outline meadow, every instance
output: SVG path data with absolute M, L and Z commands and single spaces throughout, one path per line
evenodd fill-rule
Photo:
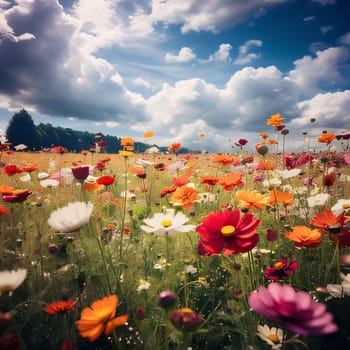
M 92 152 L 68 153 L 63 148 L 44 152 L 9 151 L 10 145 L 1 149 L 0 190 L 2 197 L 0 205 L 0 349 L 261 349 L 309 349 L 350 348 L 350 186 L 350 151 L 333 147 L 338 141 L 335 135 L 325 132 L 318 137 L 323 150 L 316 152 L 289 153 L 264 136 L 253 154 L 245 150 L 246 140 L 239 139 L 237 152 L 232 154 L 177 154 L 182 145 L 170 145 L 168 154 L 159 154 L 155 148 L 142 154 L 133 154 L 132 138 L 124 138 L 124 149 L 118 155 Z M 275 119 L 275 128 L 281 140 L 287 135 Z

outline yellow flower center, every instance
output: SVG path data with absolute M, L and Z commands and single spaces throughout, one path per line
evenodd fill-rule
M 350 204 L 346 203 L 344 204 L 343 205 L 343 209 L 349 209 L 350 208 Z
M 166 228 L 172 225 L 172 224 L 171 220 L 167 219 L 165 219 L 161 221 L 161 225 L 165 228 Z
M 270 334 L 267 338 L 274 344 L 276 345 L 280 343 L 280 341 L 279 337 L 275 334 Z
M 284 264 L 283 263 L 279 261 L 280 262 L 276 262 L 274 265 L 274 268 L 279 270 L 283 268 L 284 266 Z
M 234 234 L 236 230 L 234 226 L 230 225 L 226 225 L 221 228 L 221 232 L 223 236 L 227 237 L 232 235 Z
M 184 313 L 191 313 L 194 311 L 192 309 L 188 308 L 182 308 L 180 311 Z

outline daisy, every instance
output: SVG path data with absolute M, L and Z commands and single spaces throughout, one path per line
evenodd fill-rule
M 271 345 L 271 349 L 274 350 L 281 349 L 283 345 L 284 337 L 283 330 L 279 328 L 273 327 L 270 328 L 269 326 L 265 324 L 264 326 L 258 325 L 257 330 L 258 330 L 257 335 L 264 341 L 268 344 Z
M 277 172 L 282 179 L 286 179 L 298 176 L 300 174 L 301 170 L 302 169 L 293 168 L 295 169 L 287 170 L 277 170 Z
M 67 233 L 78 230 L 81 227 L 89 222 L 93 209 L 93 204 L 90 202 L 87 203 L 83 202 L 73 202 L 75 203 L 70 203 L 66 206 L 58 209 L 52 212 L 48 220 L 48 224 L 57 231 L 61 233 Z
M 308 206 L 310 208 L 312 208 L 316 206 L 324 206 L 329 199 L 330 197 L 331 196 L 327 193 L 322 193 L 311 196 L 307 198 Z
M 179 232 L 189 232 L 196 226 L 192 225 L 184 225 L 190 220 L 180 211 L 176 213 L 174 209 L 166 209 L 164 213 L 155 213 L 152 218 L 147 218 L 142 221 L 146 224 L 141 226 L 142 230 L 148 233 L 153 233 L 159 236 L 166 235 L 170 236 L 174 235 Z
M 336 203 L 331 209 L 332 213 L 337 216 L 343 213 L 348 209 L 350 209 L 350 199 L 339 199 Z
M 138 287 L 137 288 L 137 292 L 139 292 L 143 290 L 147 290 L 149 289 L 151 285 L 147 280 L 141 279 L 140 278 L 140 283 Z
M 27 273 L 27 269 L 17 269 L 19 270 L 5 271 L 0 271 L 0 295 L 3 293 L 7 293 L 11 296 L 14 290 L 18 288 L 23 282 L 25 278 Z

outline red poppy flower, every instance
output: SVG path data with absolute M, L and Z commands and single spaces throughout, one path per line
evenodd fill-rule
M 115 182 L 115 178 L 114 177 L 109 175 L 107 175 L 99 177 L 96 181 L 97 184 L 101 184 L 106 186 L 111 185 Z
M 35 171 L 39 169 L 38 168 L 37 166 L 30 165 L 32 166 L 26 166 L 21 168 L 21 171 L 24 172 L 30 173 Z
M 76 302 L 74 300 L 70 299 L 66 301 L 62 301 L 62 300 L 54 302 L 48 305 L 44 308 L 44 311 L 50 314 L 54 314 L 68 311 L 73 309 L 75 305 Z
M 22 173 L 22 169 L 18 168 L 16 165 L 12 164 L 8 165 L 4 167 L 4 171 L 8 176 L 12 176 L 19 173 Z
M 68 149 L 66 147 L 60 146 L 56 146 L 52 148 L 51 147 L 51 151 L 57 153 L 64 154 L 62 153 L 68 152 Z
M 248 252 L 256 246 L 259 240 L 259 237 L 255 229 L 260 225 L 261 220 L 255 218 L 254 214 L 246 213 L 241 218 L 239 209 L 234 210 L 226 210 L 222 212 L 215 212 L 210 214 L 203 219 L 201 224 L 196 229 L 200 236 L 200 240 L 198 244 L 198 251 L 199 255 L 214 255 L 222 253 L 225 255 Z
M 2 200 L 5 202 L 16 203 L 25 201 L 32 193 L 32 191 L 27 189 L 26 190 L 18 189 L 19 190 L 14 190 L 11 192 L 2 194 Z
M 87 165 L 83 165 L 85 166 L 76 166 L 71 168 L 74 178 L 78 180 L 85 180 L 89 175 L 89 166 Z
M 235 142 L 235 145 L 241 147 L 241 148 L 248 143 L 248 140 L 244 139 L 239 139 L 238 142 Z
M 264 274 L 267 279 L 272 280 L 279 280 L 283 278 L 283 277 L 287 277 L 291 275 L 299 266 L 298 262 L 296 261 L 289 262 L 288 258 L 282 258 L 284 259 L 279 260 L 275 263 L 273 267 L 267 268 L 264 270 Z
M 205 184 L 211 186 L 215 186 L 217 183 L 219 179 L 217 178 L 219 177 L 213 176 L 200 176 L 201 180 L 200 184 Z

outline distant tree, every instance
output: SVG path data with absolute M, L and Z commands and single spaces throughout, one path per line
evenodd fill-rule
M 32 118 L 25 109 L 21 109 L 20 111 L 15 113 L 10 120 L 8 126 L 6 130 L 6 136 L 9 141 L 14 146 L 21 144 L 25 144 L 29 150 L 34 150 L 40 147 L 40 142 L 38 134 Z

